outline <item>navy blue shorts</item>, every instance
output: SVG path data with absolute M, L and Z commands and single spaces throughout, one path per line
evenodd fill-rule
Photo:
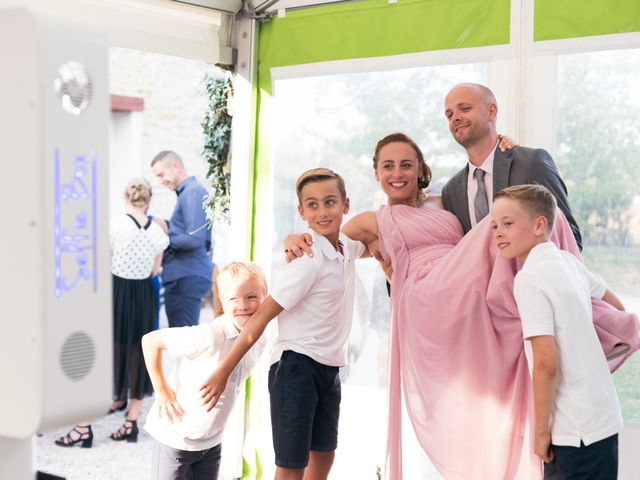
M 563 446 L 551 445 L 554 456 L 554 460 L 550 463 L 544 463 L 544 479 L 549 480 L 581 479 L 588 480 L 616 480 L 618 476 L 618 434 L 609 437 L 586 446 L 582 442 L 580 447 Z
M 297 469 L 306 467 L 309 459 L 309 451 L 332 452 L 337 448 L 338 426 L 341 395 L 341 387 L 338 367 L 332 367 L 321 364 L 307 356 L 293 351 L 284 351 L 280 360 L 272 365 L 269 372 L 269 384 L 272 432 L 276 466 Z

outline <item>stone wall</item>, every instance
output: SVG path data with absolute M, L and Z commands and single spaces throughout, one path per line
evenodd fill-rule
M 206 167 L 201 155 L 203 144 L 203 136 L 200 124 L 207 106 L 206 92 L 202 81 L 207 70 L 216 72 L 217 68 L 201 62 L 151 53 L 111 47 L 109 63 L 109 93 L 144 98 L 144 110 L 140 113 L 141 121 L 131 123 L 138 124 L 139 133 L 133 132 L 134 136 L 139 136 L 139 144 L 132 143 L 129 150 L 133 154 L 127 159 L 112 158 L 112 163 L 131 177 L 142 175 L 151 182 L 154 193 L 150 213 L 165 218 L 170 216 L 175 203 L 175 195 L 159 183 L 153 175 L 149 165 L 155 154 L 162 150 L 174 150 L 182 157 L 189 173 L 196 176 L 206 186 Z M 110 190 L 112 195 L 121 196 L 125 186 L 112 184 Z M 120 144 L 114 152 L 128 151 L 129 146 Z M 115 141 L 129 142 L 125 137 L 117 137 Z M 117 183 L 122 182 L 121 174 L 117 179 Z M 115 118 L 112 114 L 112 125 Z

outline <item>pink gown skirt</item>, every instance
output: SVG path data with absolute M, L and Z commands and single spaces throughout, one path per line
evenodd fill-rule
M 401 404 L 402 398 L 418 440 L 432 462 L 446 479 L 485 480 L 514 479 L 525 480 L 542 478 L 541 460 L 531 452 L 533 409 L 530 376 L 525 356 L 521 327 L 513 294 L 513 279 L 518 267 L 515 261 L 505 261 L 498 255 L 489 218 L 484 219 L 464 237 L 458 220 L 447 211 L 398 205 L 382 207 L 377 213 L 380 250 L 383 257 L 393 262 L 389 400 L 388 479 L 402 479 Z M 612 372 L 640 347 L 638 320 L 635 315 L 618 311 L 601 301 L 593 299 L 594 325 L 606 353 L 620 342 L 629 343 L 631 350 L 610 363 Z M 562 248 L 580 256 L 574 238 L 564 216 L 559 212 L 552 240 Z

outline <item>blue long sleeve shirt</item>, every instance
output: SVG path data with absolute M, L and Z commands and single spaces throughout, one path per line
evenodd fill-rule
M 169 223 L 169 232 L 170 244 L 164 254 L 162 279 L 164 283 L 188 276 L 200 276 L 210 280 L 212 276 L 212 263 L 208 253 L 212 246 L 211 233 L 203 206 L 203 201 L 208 191 L 192 176 L 186 179 L 177 187 L 176 192 L 178 196 L 176 206 Z

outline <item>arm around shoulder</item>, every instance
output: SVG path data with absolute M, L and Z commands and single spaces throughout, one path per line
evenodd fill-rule
M 216 369 L 201 386 L 200 391 L 203 400 L 203 404 L 209 412 L 213 408 L 224 391 L 229 377 L 234 369 L 249 350 L 258 340 L 263 333 L 268 323 L 280 313 L 284 309 L 269 295 L 247 322 L 241 333 L 236 339 L 228 354 L 221 360 Z
M 376 215 L 374 211 L 366 211 L 356 215 L 347 222 L 341 229 L 342 233 L 353 240 L 362 242 L 367 246 L 369 250 L 373 243 L 378 240 L 378 231 Z

